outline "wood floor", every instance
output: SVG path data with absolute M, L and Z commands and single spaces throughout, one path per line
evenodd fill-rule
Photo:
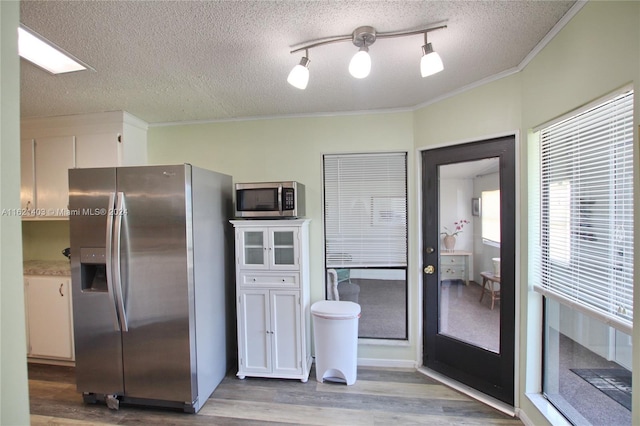
M 522 422 L 471 399 L 415 371 L 358 367 L 357 383 L 351 386 L 335 383 L 317 383 L 313 369 L 309 381 L 250 378 L 242 380 L 229 373 L 197 415 L 192 415 L 168 410 L 123 406 L 118 410 L 110 410 L 103 404 L 84 404 L 81 395 L 75 391 L 74 368 L 29 364 L 30 405 L 32 425 L 270 425 L 286 424 L 307 425 L 397 425 L 417 424 L 440 425 L 522 425 Z

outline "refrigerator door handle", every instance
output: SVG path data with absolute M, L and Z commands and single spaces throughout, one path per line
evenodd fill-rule
M 109 202 L 107 210 L 106 237 L 106 264 L 107 286 L 107 290 L 112 310 L 114 322 L 114 327 L 116 331 L 120 331 L 120 327 L 115 302 L 113 274 L 113 217 L 112 213 L 115 203 L 115 193 L 111 193 L 109 196 Z
M 116 198 L 116 206 L 114 211 L 110 212 L 115 218 L 114 221 L 114 258 L 115 284 L 116 306 L 120 320 L 121 329 L 124 333 L 128 331 L 128 324 L 125 310 L 122 286 L 121 271 L 121 240 L 122 220 L 125 209 L 123 192 L 118 192 Z

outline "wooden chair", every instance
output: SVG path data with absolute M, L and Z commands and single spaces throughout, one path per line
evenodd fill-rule
M 500 287 L 501 283 L 500 276 L 496 276 L 494 273 L 487 271 L 479 273 L 483 279 L 482 286 L 482 290 L 480 298 L 481 303 L 486 292 L 491 294 L 491 310 L 495 309 L 494 308 L 495 300 L 500 301 Z

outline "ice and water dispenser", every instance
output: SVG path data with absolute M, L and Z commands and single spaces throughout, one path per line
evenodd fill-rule
M 80 248 L 81 286 L 82 291 L 108 292 L 106 270 L 106 252 L 105 248 Z

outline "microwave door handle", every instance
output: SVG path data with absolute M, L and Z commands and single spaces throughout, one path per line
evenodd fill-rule
M 278 185 L 278 210 L 279 214 L 283 215 L 283 185 Z
M 114 283 L 113 279 L 114 275 L 113 270 L 113 222 L 114 218 L 112 213 L 115 205 L 115 193 L 110 193 L 107 210 L 106 234 L 105 239 L 106 243 L 105 252 L 106 257 L 105 261 L 106 265 L 107 285 L 107 291 L 114 320 L 114 327 L 116 331 L 120 330 L 118 315 L 116 307 L 116 301 L 114 291 Z
M 111 212 L 115 218 L 114 225 L 114 258 L 115 284 L 116 306 L 120 320 L 121 325 L 121 329 L 124 333 L 128 331 L 128 323 L 125 310 L 123 296 L 121 273 L 121 249 L 122 219 L 125 211 L 124 200 L 124 192 L 117 192 L 115 211 Z

